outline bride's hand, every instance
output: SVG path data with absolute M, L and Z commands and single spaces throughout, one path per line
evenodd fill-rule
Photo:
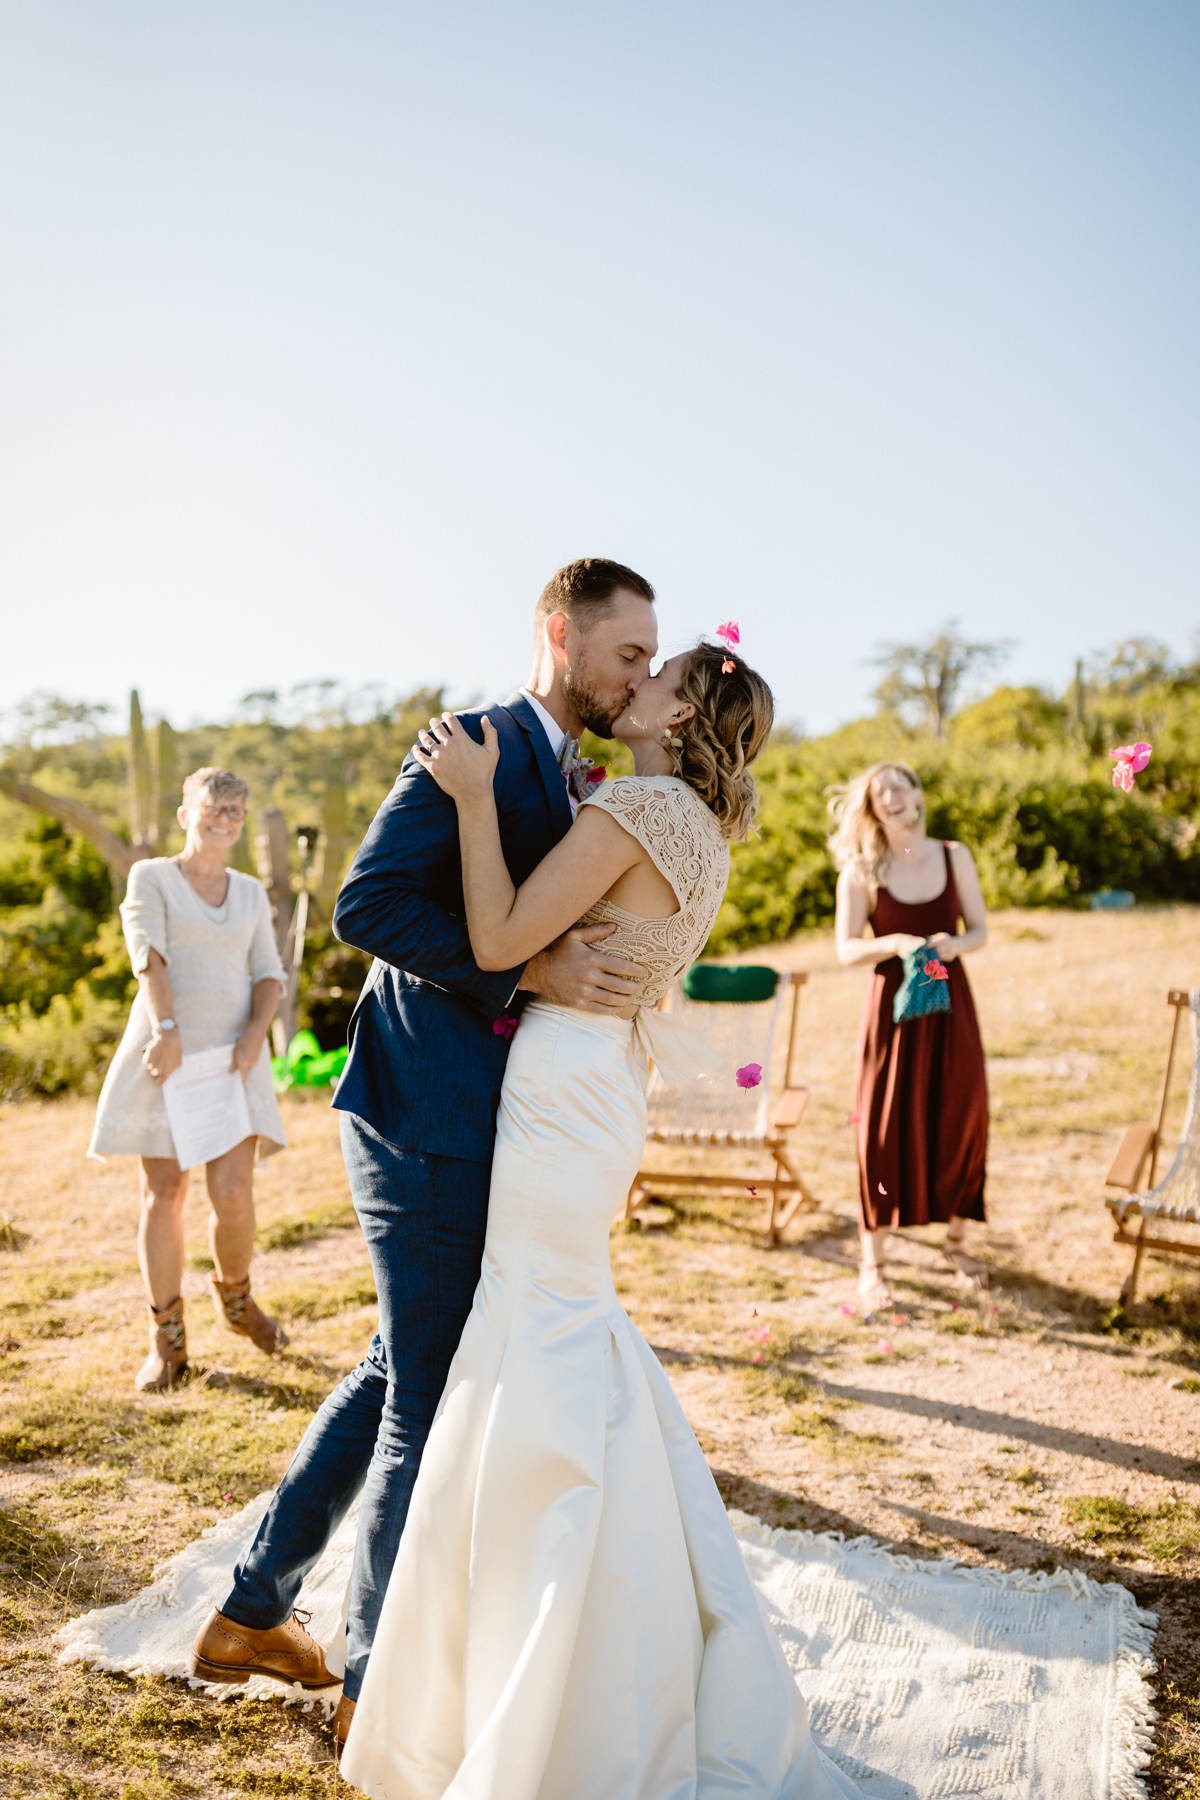
M 483 742 L 477 745 L 451 713 L 444 713 L 440 719 L 431 719 L 429 729 L 420 731 L 418 745 L 413 747 L 413 757 L 432 777 L 442 790 L 457 801 L 467 801 L 490 794 L 499 756 L 498 736 L 486 714 L 481 719 Z

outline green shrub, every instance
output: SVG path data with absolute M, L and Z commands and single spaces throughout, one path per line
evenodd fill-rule
M 97 1092 L 103 1073 L 123 1032 L 128 1014 L 127 1003 L 95 996 L 82 981 L 68 994 L 54 995 L 45 1011 L 38 1014 L 27 1001 L 0 1011 L 0 1100 L 53 1095 L 68 1091 L 90 1093 Z

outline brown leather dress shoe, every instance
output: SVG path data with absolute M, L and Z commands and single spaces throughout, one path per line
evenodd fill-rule
M 246 1627 L 215 1610 L 195 1638 L 189 1665 L 190 1674 L 202 1680 L 224 1684 L 239 1684 L 254 1673 L 311 1690 L 339 1684 L 339 1678 L 331 1674 L 325 1664 L 323 1647 L 305 1629 L 308 1615 L 295 1613 L 281 1625 L 263 1631 Z
M 339 1758 L 344 1748 L 356 1706 L 356 1701 L 343 1695 L 339 1702 L 334 1718 L 334 1734 L 337 1754 Z

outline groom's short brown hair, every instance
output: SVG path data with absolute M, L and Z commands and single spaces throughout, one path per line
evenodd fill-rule
M 585 632 L 613 610 L 613 594 L 620 589 L 627 589 L 653 603 L 656 594 L 650 583 L 625 565 L 604 558 L 585 558 L 561 567 L 543 589 L 537 604 L 536 617 L 539 624 L 555 612 L 563 612 Z

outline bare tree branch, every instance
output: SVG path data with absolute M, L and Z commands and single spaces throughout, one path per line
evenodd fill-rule
M 124 842 L 88 807 L 73 798 L 52 794 L 19 777 L 0 771 L 0 794 L 49 815 L 85 836 L 104 858 L 115 878 L 125 881 L 135 861 L 151 854 L 150 845 L 132 846 Z

